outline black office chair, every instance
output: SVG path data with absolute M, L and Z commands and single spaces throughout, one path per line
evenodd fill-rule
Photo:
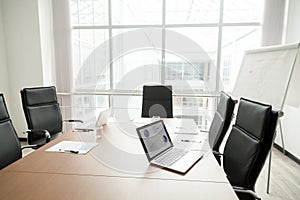
M 61 110 L 60 109 L 59 104 L 57 100 L 56 89 L 53 85 L 49 87 L 43 87 L 25 88 L 21 90 L 22 104 L 27 124 L 29 130 L 47 130 L 51 136 L 51 140 L 55 139 L 62 134 L 63 122 L 77 122 L 84 123 L 80 120 L 62 120 Z M 43 138 L 41 138 L 39 133 L 35 131 L 35 134 L 31 134 L 28 138 L 28 144 L 39 144 L 44 143 Z
M 21 147 L 17 134 L 14 128 L 8 112 L 3 94 L 0 94 L 0 169 L 4 168 L 5 167 L 19 159 L 22 158 L 22 150 L 25 148 L 31 148 L 35 147 L 34 145 L 30 145 Z M 50 135 L 44 135 L 45 139 L 47 137 L 46 141 L 49 141 Z
M 272 146 L 275 135 L 278 113 L 272 110 L 272 106 L 241 98 L 238 110 L 235 124 L 233 126 L 225 146 L 223 156 L 223 167 L 229 181 L 238 195 L 240 199 L 260 199 L 254 192 L 254 188 L 256 181 L 265 162 L 267 156 Z
M 235 105 L 237 101 L 232 99 L 229 95 L 224 92 L 221 92 L 219 102 L 213 119 L 210 128 L 208 132 L 209 133 L 208 137 L 210 146 L 212 149 L 216 158 L 220 165 L 221 160 L 220 162 L 219 148 L 223 140 L 223 139 L 227 132 L 231 122 L 234 110 Z
M 172 87 L 171 85 L 167 86 L 160 85 L 146 86 L 146 84 L 143 88 L 143 94 L 142 113 L 142 117 L 149 117 L 158 116 L 164 118 L 173 118 L 173 110 L 172 91 Z

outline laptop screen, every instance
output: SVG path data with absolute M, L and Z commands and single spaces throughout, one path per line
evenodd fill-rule
M 173 146 L 172 142 L 168 134 L 164 124 L 162 120 L 157 121 L 144 126 L 137 128 L 137 131 L 140 139 L 149 161 L 151 160 L 164 151 Z
M 99 114 L 98 118 L 96 122 L 96 127 L 98 127 L 102 126 L 106 124 L 110 115 L 111 111 L 110 109 L 106 109 L 106 110 L 101 111 Z

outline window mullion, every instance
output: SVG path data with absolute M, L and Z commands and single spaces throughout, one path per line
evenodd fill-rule
M 165 74 L 166 70 L 165 59 L 165 32 L 166 34 L 165 30 L 165 26 L 166 12 L 166 0 L 163 0 L 162 13 L 162 52 L 161 69 L 161 83 L 164 84 L 165 84 Z
M 112 35 L 112 13 L 111 4 L 111 0 L 108 0 L 108 10 L 109 8 L 108 12 L 109 16 L 108 15 L 109 19 L 109 28 L 108 26 L 109 32 L 109 62 L 110 78 L 110 91 L 114 90 L 113 89 L 113 67 L 112 65 L 113 57 L 112 53 L 113 55 L 112 42 L 113 42 Z
M 112 13 L 111 4 L 111 0 L 108 0 L 108 4 L 109 24 L 109 62 L 110 78 L 110 92 L 113 91 L 113 77 L 114 79 L 113 72 L 113 63 L 112 65 L 113 59 L 113 49 L 112 28 Z M 112 99 L 110 95 L 109 100 L 109 107 L 113 106 L 112 105 Z
M 221 58 L 222 44 L 222 40 L 223 22 L 223 18 L 224 4 L 224 0 L 221 0 L 220 3 L 220 9 L 219 24 L 218 29 L 219 27 L 218 40 L 217 61 L 216 76 L 216 91 L 219 91 L 220 87 L 219 87 L 221 76 Z

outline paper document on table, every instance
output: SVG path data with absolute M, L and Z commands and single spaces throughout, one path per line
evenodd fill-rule
M 97 143 L 88 142 L 70 141 L 62 141 L 57 144 L 47 149 L 46 151 L 50 152 L 54 152 L 71 153 L 80 154 L 84 154 L 88 152 L 97 145 L 99 144 Z

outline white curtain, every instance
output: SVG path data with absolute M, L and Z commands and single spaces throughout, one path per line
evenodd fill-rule
M 56 78 L 56 82 L 57 92 L 72 92 L 72 83 L 73 79 L 72 74 L 72 53 L 71 30 L 70 15 L 69 0 L 52 0 L 53 24 L 54 40 L 55 58 Z M 59 98 L 60 104 L 62 108 L 63 119 L 68 119 L 72 118 L 72 109 L 71 111 L 72 105 L 71 96 L 65 95 L 60 95 Z M 72 127 L 64 127 L 66 130 Z
M 68 92 L 72 91 L 72 53 L 71 32 L 70 15 L 69 0 L 52 0 L 53 18 L 54 41 L 55 51 L 56 78 L 56 84 L 58 91 L 63 92 Z
M 282 44 L 284 24 L 285 10 L 286 0 L 265 0 L 264 12 L 262 26 L 262 46 L 264 46 L 277 45 Z

